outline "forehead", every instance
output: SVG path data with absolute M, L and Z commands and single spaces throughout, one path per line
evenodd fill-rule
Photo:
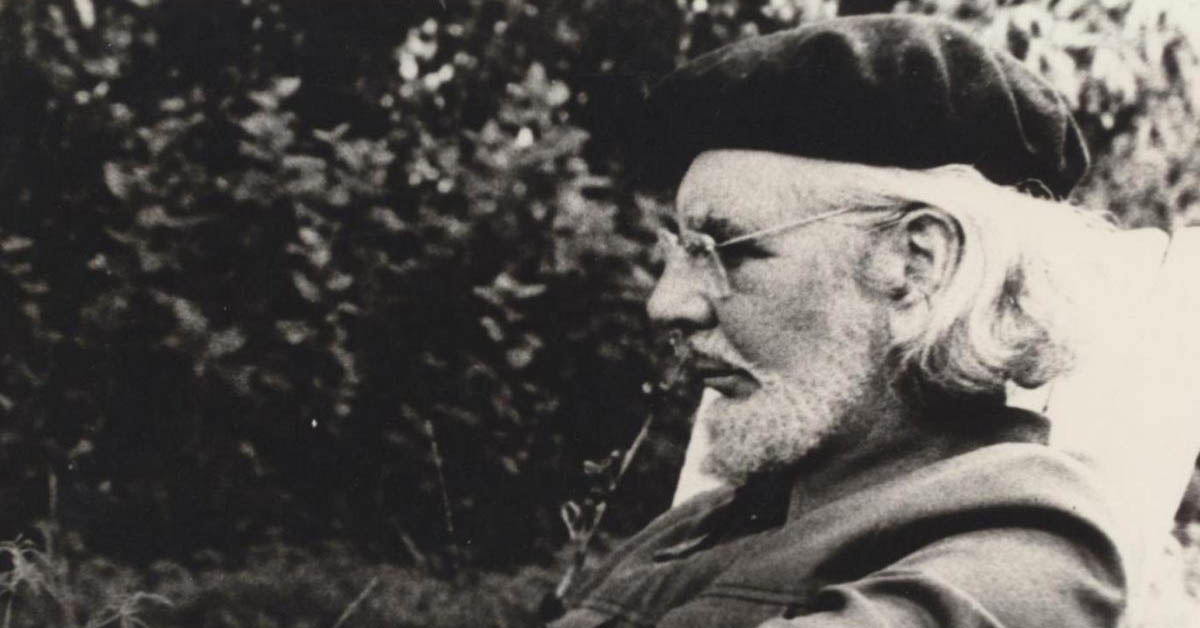
M 862 187 L 861 177 L 856 177 L 854 165 L 808 159 L 761 151 L 719 150 L 703 153 L 692 162 L 679 187 L 676 197 L 676 210 L 690 222 L 702 222 L 705 218 L 717 217 L 733 221 L 747 228 L 761 228 L 771 226 L 788 219 L 795 219 L 836 208 Z

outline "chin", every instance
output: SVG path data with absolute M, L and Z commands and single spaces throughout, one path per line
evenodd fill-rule
M 785 469 L 801 463 L 835 433 L 847 411 L 841 394 L 834 395 L 828 390 L 801 394 L 798 388 L 777 378 L 758 377 L 762 387 L 753 394 L 743 398 L 719 397 L 713 401 L 704 418 L 710 441 L 710 450 L 702 465 L 703 472 L 734 484 L 744 483 L 750 476 Z

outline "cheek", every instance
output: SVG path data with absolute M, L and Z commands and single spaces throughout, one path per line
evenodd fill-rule
M 734 283 L 734 296 L 717 308 L 722 331 L 746 359 L 766 368 L 790 368 L 830 337 L 848 309 L 843 302 L 855 292 L 854 276 L 850 269 L 834 263 L 832 256 L 827 255 L 806 259 L 774 259 L 757 264 L 752 272 L 740 273 Z

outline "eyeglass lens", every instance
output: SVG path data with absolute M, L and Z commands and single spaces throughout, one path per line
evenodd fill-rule
M 715 243 L 711 237 L 706 234 L 688 231 L 684 231 L 682 235 L 677 235 L 665 229 L 658 229 L 658 241 L 661 255 L 668 264 L 683 264 L 688 271 L 700 274 L 711 296 L 718 298 L 727 298 L 731 293 L 727 274 L 718 256 Z

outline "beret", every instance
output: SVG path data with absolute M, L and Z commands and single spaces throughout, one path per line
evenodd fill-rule
M 1010 55 L 990 49 L 955 25 L 925 16 L 871 15 L 840 18 L 736 42 L 693 59 L 662 79 L 649 92 L 642 131 L 641 176 L 652 186 L 674 187 L 698 153 L 718 148 L 763 150 L 831 160 L 922 169 L 952 163 L 970 164 L 996 184 L 1040 187 L 1064 198 L 1088 169 L 1087 147 L 1066 103 L 1052 87 Z

